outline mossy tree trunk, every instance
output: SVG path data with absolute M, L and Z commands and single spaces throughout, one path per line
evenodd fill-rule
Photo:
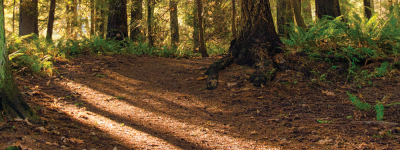
M 274 78 L 277 70 L 285 70 L 285 61 L 283 58 L 283 51 L 281 48 L 283 45 L 275 30 L 274 24 L 270 8 L 269 0 L 260 0 L 256 1 L 252 0 L 242 0 L 241 5 L 241 25 L 237 39 L 232 41 L 227 55 L 210 66 L 204 75 L 208 76 L 206 81 L 207 85 L 207 89 L 212 90 L 217 88 L 218 80 L 218 72 L 234 62 L 239 65 L 247 65 L 257 69 L 251 76 L 250 81 L 254 83 L 255 86 L 261 86 Z
M 143 0 L 134 0 L 132 1 L 131 18 L 130 39 L 134 41 L 138 41 L 141 36 L 142 36 L 141 31 L 141 21 L 143 17 L 143 13 L 142 12 L 143 8 L 142 6 Z
M 278 34 L 282 35 L 286 37 L 288 36 L 288 31 L 287 33 L 285 29 L 284 30 L 284 26 L 289 26 L 290 21 L 293 22 L 294 20 L 294 16 L 290 1 L 291 0 L 279 0 L 277 6 L 277 20 L 278 30 Z
M 2 112 L 0 116 L 0 122 L 5 122 L 5 119 L 9 120 L 13 120 L 15 118 L 19 117 L 24 119 L 27 118 L 32 121 L 36 121 L 40 119 L 23 99 L 22 95 L 16 85 L 11 71 L 10 64 L 8 60 L 8 57 L 5 39 L 5 31 L 4 27 L 5 23 L 4 18 L 4 9 L 3 0 L 1 0 L 0 5 L 0 63 L 0 112 Z
M 38 0 L 21 0 L 20 5 L 20 9 L 19 28 L 19 35 L 21 36 L 28 35 L 32 33 L 35 33 L 37 36 L 39 32 L 38 29 Z
M 372 1 L 368 0 L 364 0 L 364 11 L 367 18 L 370 19 L 372 15 L 371 3 L 370 2 Z
M 299 27 L 306 28 L 306 25 L 303 18 L 301 14 L 301 0 L 291 0 L 291 2 L 294 12 L 293 10 L 296 22 Z

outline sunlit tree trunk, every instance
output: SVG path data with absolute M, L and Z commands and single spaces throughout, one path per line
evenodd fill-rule
M 67 12 L 66 21 L 66 27 L 65 31 L 66 31 L 65 35 L 69 38 L 69 36 L 71 33 L 71 20 L 70 16 L 71 12 L 71 6 L 69 4 L 69 0 L 66 0 L 66 14 Z
M 335 17 L 335 18 L 341 15 L 340 11 L 340 7 L 339 2 L 338 0 L 315 0 L 316 9 L 316 13 L 318 18 L 322 18 L 322 17 L 327 15 L 330 16 Z
M 197 0 L 198 16 L 198 23 L 200 35 L 199 39 L 200 45 L 199 52 L 201 53 L 202 57 L 209 57 L 209 56 L 206 49 L 205 44 L 204 36 L 203 21 L 202 13 L 203 7 L 202 2 L 201 0 Z
M 275 75 L 275 69 L 284 70 L 285 68 L 283 56 L 283 51 L 281 48 L 283 45 L 275 30 L 274 24 L 270 8 L 269 0 L 242 0 L 241 7 L 241 26 L 239 30 L 238 38 L 232 41 L 227 55 L 210 66 L 206 72 L 207 78 L 206 82 L 207 84 L 207 89 L 211 90 L 216 88 L 218 83 L 218 72 L 228 66 L 233 62 L 239 65 L 245 65 L 252 66 L 258 70 L 251 75 L 250 80 L 256 86 L 260 86 L 271 80 Z
M 120 37 L 122 36 L 123 38 L 128 36 L 127 14 L 126 1 L 126 0 L 111 0 L 109 4 L 109 11 L 107 26 L 107 32 L 106 37 L 109 38 L 115 38 L 115 37 L 119 38 L 118 35 L 118 33 Z
M 35 33 L 37 36 L 38 34 L 38 13 L 37 9 L 38 5 L 38 1 L 36 0 L 21 0 L 20 5 L 20 9 L 19 28 L 19 34 L 20 36 L 27 35 L 33 33 Z
M 173 48 L 176 48 L 179 44 L 180 39 L 179 34 L 179 30 L 178 13 L 178 9 L 177 4 L 178 6 L 178 0 L 171 0 L 169 1 L 170 9 L 170 19 L 171 37 L 171 44 Z
M 52 39 L 53 30 L 54 20 L 55 8 L 56 4 L 56 0 L 52 0 L 50 1 L 50 5 L 49 18 L 47 28 L 47 32 L 46 39 L 51 41 Z
M 131 25 L 130 38 L 131 40 L 136 41 L 142 36 L 141 31 L 141 21 L 143 17 L 143 13 L 142 12 L 143 8 L 142 6 L 143 0 L 133 0 L 132 2 L 131 17 Z
M 39 117 L 35 113 L 24 100 L 22 95 L 19 90 L 16 84 L 12 75 L 10 64 L 8 58 L 7 49 L 5 39 L 5 30 L 4 9 L 3 0 L 0 0 L 0 111 L 1 113 L 0 118 L 0 122 L 11 121 L 15 118 L 20 118 L 24 119 L 27 118 L 32 121 L 38 121 Z
M 77 38 L 78 30 L 80 30 L 78 26 L 78 9 L 77 11 L 78 0 L 72 0 L 73 2 L 71 8 L 73 13 L 72 22 L 71 29 L 72 27 L 71 33 L 73 38 L 75 39 Z
M 304 22 L 303 18 L 301 14 L 301 0 L 291 0 L 291 3 L 294 11 L 294 15 L 296 20 L 297 25 L 303 28 L 306 28 L 306 24 Z

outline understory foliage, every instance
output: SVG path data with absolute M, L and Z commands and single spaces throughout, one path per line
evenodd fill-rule
M 18 37 L 16 36 L 8 40 L 9 46 L 8 48 L 10 53 L 9 58 L 11 61 L 13 68 L 17 71 L 27 71 L 32 73 L 51 76 L 54 70 L 53 63 L 58 60 L 76 56 L 93 54 L 97 55 L 106 54 L 106 55 L 113 54 L 151 55 L 152 56 L 166 57 L 181 58 L 198 57 L 199 54 L 178 49 L 174 49 L 164 46 L 160 48 L 154 47 L 148 47 L 147 43 L 141 40 L 138 42 L 134 42 L 129 39 L 125 41 L 107 40 L 100 37 L 84 38 L 78 40 L 64 39 L 60 39 L 56 41 L 50 42 L 44 38 L 39 38 L 33 35 Z M 214 45 L 210 45 L 209 53 L 212 55 L 219 55 L 225 53 L 227 48 Z

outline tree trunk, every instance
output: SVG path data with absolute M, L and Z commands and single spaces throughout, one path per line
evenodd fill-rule
M 155 4 L 154 0 L 147 0 L 147 27 L 148 37 L 147 35 L 148 41 L 148 45 L 149 47 L 153 47 L 154 45 L 153 37 L 152 26 L 153 17 L 154 7 L 154 2 Z
M 341 15 L 340 11 L 340 7 L 339 2 L 338 0 L 315 0 L 316 10 L 317 17 L 321 19 L 322 17 L 327 15 L 335 18 Z
M 20 5 L 20 9 L 19 28 L 19 35 L 22 36 L 34 33 L 37 35 L 38 35 L 38 13 L 37 9 L 38 5 L 38 1 L 36 0 L 21 0 Z
M 65 34 L 68 38 L 71 32 L 71 23 L 70 14 L 71 8 L 69 4 L 69 0 L 67 0 L 66 3 L 66 11 L 67 15 L 66 20 L 66 32 Z
M 302 8 L 303 18 L 305 21 L 305 22 L 310 23 L 314 22 L 313 21 L 313 14 L 311 2 L 310 0 L 302 0 L 302 3 L 307 2 L 308 2 L 307 5 L 308 6 L 303 9 Z
M 8 58 L 7 49 L 5 39 L 5 31 L 4 8 L 3 1 L 1 1 L 0 8 L 0 48 L 0 111 L 2 115 L 0 115 L 0 122 L 5 122 L 6 120 L 11 121 L 15 118 L 20 118 L 24 119 L 27 118 L 32 121 L 38 121 L 39 117 L 35 113 L 24 100 L 16 84 L 12 75 L 10 64 Z M 5 116 L 5 118 L 2 117 Z
M 50 3 L 49 19 L 48 21 L 47 32 L 46 39 L 50 41 L 52 40 L 53 29 L 54 19 L 55 8 L 56 4 L 56 0 L 51 0 Z
M 179 44 L 180 40 L 179 39 L 179 29 L 178 16 L 177 12 L 178 12 L 177 8 L 178 2 L 178 0 L 171 0 L 169 1 L 170 7 L 170 19 L 171 37 L 171 45 L 175 50 Z
M 370 0 L 364 0 L 364 11 L 367 18 L 370 19 L 372 15 L 371 10 L 371 5 Z
M 281 48 L 283 45 L 275 30 L 274 24 L 270 8 L 269 0 L 260 0 L 256 1 L 252 0 L 242 0 L 241 7 L 241 29 L 240 27 L 238 38 L 232 41 L 229 50 L 229 52 L 226 56 L 210 66 L 205 74 L 207 77 L 206 84 L 207 82 L 207 89 L 212 90 L 217 88 L 218 80 L 218 72 L 228 66 L 233 62 L 239 65 L 245 65 L 252 66 L 258 70 L 252 74 L 250 80 L 256 86 L 261 86 L 275 77 L 275 67 L 281 70 L 285 70 L 285 61 L 283 58 L 283 51 Z
M 15 0 L 13 2 L 13 10 L 12 23 L 12 32 L 15 33 L 15 4 L 16 4 Z
M 232 22 L 231 26 L 233 35 L 233 39 L 236 39 L 236 6 L 235 1 L 237 0 L 232 0 Z
M 138 41 L 141 36 L 141 21 L 143 16 L 142 12 L 143 8 L 142 7 L 143 0 L 133 0 L 132 3 L 133 3 L 132 6 L 133 6 L 131 10 L 131 26 L 130 39 L 134 41 Z
M 90 0 L 90 12 L 91 10 L 90 19 L 90 36 L 94 36 L 95 34 L 94 35 L 95 31 L 95 22 L 96 18 L 95 9 L 94 5 L 95 7 L 95 2 L 94 0 Z
M 101 36 L 99 37 L 104 38 L 105 32 L 105 24 L 106 8 L 107 2 L 104 0 L 97 0 L 96 6 L 97 14 L 99 15 L 96 15 L 97 19 L 96 18 L 97 22 L 96 22 L 98 26 L 97 31 L 98 29 L 98 36 Z
M 371 16 L 375 15 L 375 7 L 374 0 L 370 0 Z
M 278 30 L 278 34 L 280 34 L 286 37 L 288 36 L 288 32 L 285 31 L 284 26 L 289 26 L 290 21 L 293 21 L 293 11 L 291 7 L 290 1 L 288 0 L 280 0 L 279 2 L 278 0 L 277 11 L 277 18 Z
M 197 12 L 198 14 L 197 0 L 194 0 L 193 9 L 192 8 L 193 22 L 193 52 L 198 52 L 199 50 L 199 45 L 200 47 L 199 40 L 199 36 L 200 38 L 199 31 L 198 18 L 198 16 Z
M 71 34 L 72 34 L 73 39 L 77 39 L 78 31 L 79 30 L 80 30 L 78 26 L 78 12 L 77 10 L 78 0 L 72 0 L 73 2 L 73 6 L 72 4 L 71 8 L 73 12 L 72 26 Z
M 125 38 L 128 34 L 127 15 L 126 0 L 111 0 L 109 6 L 109 11 L 107 27 L 107 33 L 106 37 L 109 38 L 116 38 L 120 40 Z
M 306 24 L 304 22 L 303 18 L 301 14 L 301 0 L 291 0 L 291 3 L 294 10 L 294 14 L 296 21 L 297 25 L 300 27 L 304 28 L 304 29 L 306 28 Z
M 202 57 L 209 57 L 209 56 L 206 49 L 205 45 L 204 36 L 203 21 L 202 12 L 203 8 L 201 0 L 197 0 L 198 16 L 198 22 L 200 35 L 199 39 L 200 37 L 200 45 L 199 52 L 201 53 Z

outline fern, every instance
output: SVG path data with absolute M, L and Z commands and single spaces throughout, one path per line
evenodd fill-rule
M 383 119 L 384 115 L 384 105 L 380 102 L 378 102 L 375 106 L 375 110 L 377 114 L 376 117 L 377 120 L 379 121 Z

